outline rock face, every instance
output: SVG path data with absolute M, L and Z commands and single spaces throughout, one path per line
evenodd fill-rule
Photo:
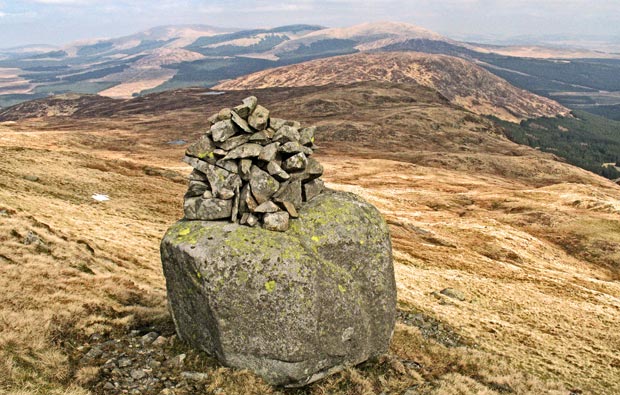
M 252 96 L 243 100 L 242 104 L 231 109 L 226 108 L 209 118 L 212 126 L 199 140 L 187 148 L 184 161 L 195 169 L 190 178 L 190 182 L 184 205 L 185 218 L 191 220 L 220 220 L 227 217 L 233 222 L 252 227 L 262 222 L 266 230 L 285 231 L 289 228 L 289 219 L 294 216 L 306 200 L 304 196 L 314 197 L 323 191 L 323 183 L 315 180 L 323 174 L 323 167 L 313 157 L 315 127 L 301 128 L 299 122 L 270 117 L 270 111 L 259 104 L 256 97 Z M 300 181 L 303 185 L 300 191 L 310 188 L 313 194 L 299 195 L 300 199 L 286 200 L 298 196 L 284 191 L 289 185 L 283 182 L 291 179 Z M 263 209 L 268 202 L 269 211 L 257 211 L 259 207 Z M 277 200 L 271 201 L 273 196 L 279 196 Z
M 286 211 L 271 212 L 274 206 L 266 203 L 265 225 L 279 232 L 222 221 L 179 221 L 168 230 L 161 244 L 161 254 L 167 286 L 169 304 L 179 337 L 191 345 L 216 357 L 225 365 L 252 370 L 274 385 L 302 386 L 348 366 L 357 364 L 387 351 L 395 321 L 396 291 L 388 228 L 377 209 L 353 194 L 327 191 L 311 198 L 294 213 L 299 217 L 291 221 L 285 230 L 281 223 Z M 314 193 L 305 185 L 288 183 L 284 187 L 294 195 Z M 255 214 L 246 212 L 243 216 L 246 222 L 256 220 Z M 243 102 L 251 108 L 254 103 L 248 100 Z

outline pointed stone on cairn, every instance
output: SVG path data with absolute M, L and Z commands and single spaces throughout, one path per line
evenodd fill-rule
M 302 128 L 299 122 L 270 117 L 270 111 L 259 104 L 255 96 L 243 99 L 242 104 L 231 109 L 225 108 L 208 119 L 213 125 L 199 140 L 187 148 L 184 161 L 195 169 L 190 176 L 189 186 L 184 205 L 185 218 L 189 220 L 228 220 L 252 227 L 261 223 L 265 229 L 284 232 L 289 228 L 289 218 L 296 218 L 302 205 L 320 194 L 324 189 L 324 184 L 320 178 L 323 173 L 323 167 L 316 159 L 312 159 L 315 127 Z

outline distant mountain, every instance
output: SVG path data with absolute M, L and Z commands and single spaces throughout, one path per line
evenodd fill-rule
M 213 89 L 232 90 L 244 90 L 277 87 L 317 86 L 332 84 L 348 84 L 361 81 L 383 81 L 400 83 L 411 82 L 435 89 L 453 103 L 479 114 L 492 115 L 498 118 L 516 122 L 520 120 L 545 116 L 551 117 L 568 115 L 570 111 L 558 103 L 515 87 L 484 69 L 464 59 L 441 55 L 433 55 L 415 52 L 390 52 L 386 53 L 362 53 L 323 59 L 262 71 L 219 84 Z
M 116 98 L 125 98 L 148 93 L 193 86 L 212 87 L 224 81 L 267 69 L 323 58 L 362 52 L 411 51 L 457 56 L 474 62 L 517 86 L 564 102 L 564 96 L 557 96 L 557 92 L 578 91 L 620 90 L 617 77 L 620 66 L 620 61 L 608 58 L 616 55 L 585 50 L 532 47 L 504 47 L 459 42 L 410 24 L 389 22 L 376 22 L 341 28 L 327 28 L 309 25 L 292 25 L 266 29 L 236 30 L 200 25 L 163 26 L 120 38 L 92 40 L 76 43 L 60 48 L 39 46 L 18 48 L 7 52 L 0 51 L 0 108 L 28 100 L 45 97 L 51 94 L 74 93 L 98 94 Z M 560 57 L 598 57 L 602 59 L 559 61 Z

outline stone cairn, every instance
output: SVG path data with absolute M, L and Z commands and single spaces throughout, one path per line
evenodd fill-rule
M 274 231 L 286 231 L 289 226 L 289 218 L 296 218 L 303 203 L 311 200 L 323 191 L 325 185 L 319 177 L 323 174 L 323 166 L 313 157 L 315 127 L 302 128 L 299 122 L 270 117 L 269 110 L 258 104 L 257 97 L 251 96 L 243 100 L 242 104 L 232 109 L 224 108 L 208 119 L 213 125 L 199 140 L 187 148 L 184 161 L 194 168 L 189 178 L 189 187 L 184 199 L 184 213 L 187 220 L 228 220 L 252 227 L 262 223 L 263 228 Z

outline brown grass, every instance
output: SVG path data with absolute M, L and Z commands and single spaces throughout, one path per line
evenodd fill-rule
M 325 136 L 321 158 L 330 187 L 357 193 L 379 207 L 391 227 L 401 314 L 420 314 L 422 321 L 398 323 L 388 356 L 346 370 L 300 391 L 271 388 L 250 372 L 236 371 L 210 362 L 197 364 L 210 374 L 204 392 L 274 394 L 403 394 L 409 389 L 421 394 L 566 394 L 571 390 L 610 395 L 620 393 L 620 332 L 620 284 L 617 277 L 618 225 L 620 221 L 620 188 L 602 179 L 506 141 L 482 121 L 472 117 L 456 128 L 446 126 L 466 114 L 448 106 L 443 110 L 424 103 L 385 104 L 392 114 L 360 106 L 351 124 L 373 128 L 381 117 L 404 113 L 380 142 L 369 133 L 355 147 L 327 132 L 343 116 L 337 112 L 320 120 Z M 190 170 L 178 161 L 184 147 L 166 145 L 166 141 L 189 136 L 184 129 L 167 132 L 178 120 L 178 112 L 160 115 L 135 118 L 70 120 L 62 128 L 53 120 L 25 121 L 0 129 L 0 304 L 0 394 L 87 394 L 98 369 L 78 366 L 81 351 L 77 348 L 92 334 L 124 336 L 132 329 L 171 326 L 165 302 L 165 287 L 157 247 L 164 230 L 180 216 L 185 185 L 144 167 L 185 174 Z M 312 93 L 272 107 L 285 117 L 321 94 Z M 465 302 L 435 292 L 450 287 L 463 291 Z M 115 150 L 115 142 L 130 137 L 134 143 L 124 151 Z M 90 197 L 94 193 L 109 194 L 111 201 L 96 204 Z M 446 124 L 434 134 L 427 134 L 433 123 Z M 382 149 L 387 145 L 403 141 L 401 149 Z M 356 92 L 342 103 L 355 106 Z M 320 98 L 334 104 L 339 93 Z M 205 124 L 200 118 L 188 118 L 188 124 Z M 318 121 L 318 113 L 306 113 L 307 120 Z M 27 175 L 39 176 L 39 181 L 28 181 Z M 468 141 L 480 136 L 480 146 Z

